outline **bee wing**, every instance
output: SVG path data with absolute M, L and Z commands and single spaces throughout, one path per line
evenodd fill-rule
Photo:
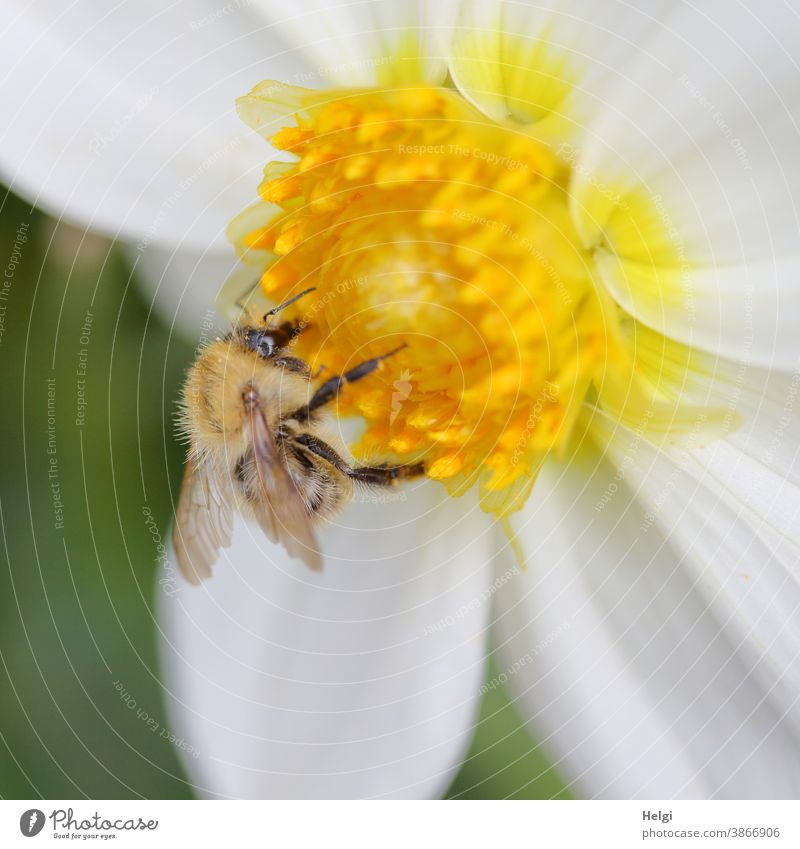
M 262 496 L 260 508 L 256 510 L 256 518 L 264 533 L 273 541 L 282 543 L 289 554 L 302 560 L 312 569 L 318 570 L 323 566 L 319 547 L 305 503 L 287 468 L 264 413 L 258 404 L 254 403 L 250 410 L 250 418 L 254 460 Z
M 179 566 L 183 575 L 194 585 L 211 576 L 211 568 L 217 559 L 220 549 L 231 546 L 233 530 L 233 513 L 230 499 L 226 499 L 215 477 L 205 469 L 198 466 L 190 460 L 187 465 L 181 489 L 177 511 L 173 540 Z

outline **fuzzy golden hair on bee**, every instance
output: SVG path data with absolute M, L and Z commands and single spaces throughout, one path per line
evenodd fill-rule
M 374 372 L 397 348 L 313 386 L 309 365 L 292 354 L 291 344 L 303 327 L 274 319 L 276 314 L 304 292 L 257 320 L 249 314 L 224 338 L 214 340 L 200 351 L 187 375 L 179 406 L 178 429 L 188 443 L 187 466 L 176 514 L 174 545 L 182 573 L 193 583 L 209 576 L 221 549 L 231 546 L 235 512 L 258 524 L 272 542 L 281 543 L 291 556 L 301 559 L 312 569 L 320 569 L 323 560 L 314 530 L 317 525 L 334 517 L 351 500 L 354 485 L 387 486 L 424 473 L 422 465 L 356 465 L 336 432 L 328 406 L 344 388 Z

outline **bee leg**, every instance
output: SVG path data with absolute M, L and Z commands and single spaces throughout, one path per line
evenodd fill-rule
M 365 484 L 381 486 L 390 486 L 404 479 L 415 478 L 424 475 L 425 471 L 422 463 L 399 465 L 365 466 L 351 468 L 348 474 L 351 478 Z
M 327 462 L 341 472 L 349 476 L 352 470 L 349 464 L 327 443 L 323 440 L 308 433 L 301 433 L 294 436 L 294 441 L 305 448 L 309 451 Z
M 285 355 L 280 355 L 273 360 L 275 364 L 291 372 L 309 377 L 310 373 L 309 367 L 305 361 L 296 357 Z
M 405 465 L 387 465 L 352 467 L 330 446 L 322 440 L 310 434 L 300 434 L 295 437 L 295 442 L 300 444 L 319 457 L 332 465 L 338 470 L 352 479 L 365 484 L 383 486 L 391 485 L 400 480 L 417 477 L 424 475 L 424 465 L 421 463 Z
M 328 379 L 318 388 L 306 406 L 295 411 L 285 418 L 295 419 L 299 421 L 308 421 L 315 410 L 329 403 L 336 398 L 344 385 L 355 382 L 375 371 L 381 362 L 406 347 L 405 344 L 385 354 L 367 360 L 341 375 L 337 375 Z

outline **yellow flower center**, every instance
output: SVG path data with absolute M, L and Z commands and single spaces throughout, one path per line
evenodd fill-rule
M 297 303 L 295 316 L 308 325 L 297 341 L 298 354 L 330 374 L 346 371 L 365 359 L 405 345 L 373 375 L 341 395 L 339 413 L 362 415 L 368 425 L 355 453 L 426 462 L 427 473 L 457 492 L 479 481 L 485 508 L 503 514 L 522 506 L 541 463 L 553 452 L 564 455 L 576 437 L 579 415 L 587 400 L 618 415 L 640 415 L 653 396 L 637 365 L 630 320 L 610 298 L 600 282 L 590 246 L 583 245 L 570 216 L 570 167 L 518 126 L 503 126 L 484 117 L 452 89 L 426 87 L 317 93 L 264 83 L 239 104 L 246 120 L 264 127 L 279 103 L 292 102 L 293 124 L 269 133 L 274 146 L 293 155 L 291 161 L 268 164 L 260 191 L 263 202 L 232 223 L 231 234 L 246 261 L 262 265 L 261 287 L 271 300 L 283 299 L 313 285 L 315 293 Z

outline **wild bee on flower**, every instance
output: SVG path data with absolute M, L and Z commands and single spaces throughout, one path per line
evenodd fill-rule
M 198 317 L 231 269 L 230 246 L 273 306 L 313 285 L 315 321 L 291 344 L 292 355 L 337 374 L 406 340 L 410 344 L 384 364 L 392 379 L 367 378 L 339 395 L 336 412 L 363 421 L 355 455 L 426 464 L 420 485 L 391 489 L 392 509 L 356 498 L 338 523 L 312 524 L 335 568 L 298 576 L 281 546 L 265 546 L 235 514 L 229 562 L 200 593 L 172 581 L 174 557 L 161 564 L 158 622 L 167 695 L 175 723 L 202 754 L 185 765 L 199 795 L 229 798 L 383 798 L 489 794 L 527 793 L 553 795 L 549 771 L 527 776 L 528 758 L 488 766 L 501 783 L 478 779 L 472 757 L 459 786 L 451 784 L 474 732 L 489 650 L 524 724 L 550 754 L 570 793 L 590 798 L 797 798 L 800 769 L 800 580 L 800 489 L 798 147 L 800 17 L 790 3 L 622 3 L 462 0 L 452 3 L 279 4 L 263 0 L 211 27 L 192 4 L 174 4 L 155 17 L 149 4 L 122 4 L 99 17 L 91 2 L 49 23 L 43 51 L 39 4 L 21 5 L 8 25 L 6 94 L 14 119 L 0 144 L 0 161 L 13 189 L 75 221 L 128 241 L 138 280 L 168 323 L 194 340 Z M 160 94 L 99 156 L 95 144 L 119 117 L 103 110 L 155 87 Z M 506 527 L 531 567 L 497 588 L 512 556 Z M 231 411 L 249 428 L 242 392 L 231 389 Z M 127 58 L 140 51 L 146 62 L 115 62 L 121 32 Z M 235 92 L 239 114 L 253 133 L 240 136 L 231 114 Z M 233 458 L 222 470 L 233 486 L 239 490 Z
M 303 560 L 311 569 L 321 569 L 322 559 L 314 532 L 315 522 L 331 518 L 352 498 L 354 485 L 391 486 L 398 481 L 423 474 L 423 465 L 353 465 L 344 446 L 331 427 L 328 406 L 344 387 L 371 374 L 400 347 L 364 361 L 344 373 L 325 380 L 308 396 L 313 374 L 307 362 L 291 354 L 291 343 L 304 329 L 300 323 L 274 321 L 279 312 L 313 290 L 307 290 L 268 311 L 260 321 L 251 315 L 227 335 L 204 346 L 188 374 L 181 398 L 180 430 L 189 442 L 188 462 L 176 515 L 175 549 L 182 573 L 194 584 L 209 576 L 220 550 L 231 545 L 234 509 L 257 522 L 270 541 L 283 543 L 290 555 Z

